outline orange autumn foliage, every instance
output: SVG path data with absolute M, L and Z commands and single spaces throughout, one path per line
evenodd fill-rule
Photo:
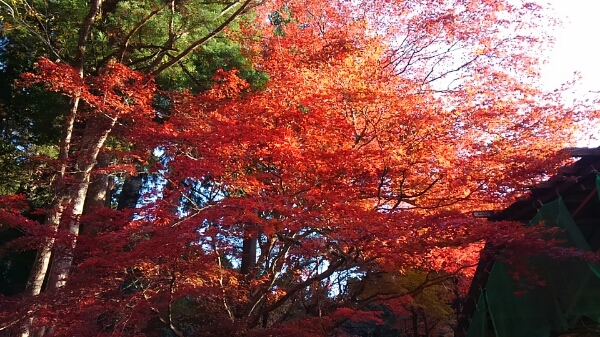
M 320 336 L 335 334 L 345 319 L 377 319 L 363 303 L 342 288 L 349 278 L 368 273 L 401 271 L 413 268 L 467 277 L 482 240 L 532 250 L 531 238 L 543 235 L 539 228 L 523 228 L 511 223 L 491 224 L 471 216 L 472 210 L 501 208 L 562 162 L 556 152 L 570 140 L 572 123 L 585 116 L 561 107 L 559 92 L 548 95 L 535 86 L 537 60 L 532 51 L 545 41 L 529 35 L 542 19 L 535 4 L 516 5 L 509 1 L 266 1 L 255 9 L 257 20 L 230 34 L 240 41 L 255 66 L 271 76 L 265 89 L 253 93 L 235 72 L 219 71 L 214 89 L 198 95 L 182 92 L 158 92 L 144 76 L 113 63 L 109 68 L 111 85 L 101 86 L 103 74 L 80 81 L 63 65 L 41 60 L 38 74 L 25 76 L 28 82 L 42 82 L 70 97 L 80 90 L 89 113 L 120 119 L 111 134 L 136 145 L 135 157 L 159 147 L 169 158 L 165 166 L 156 168 L 168 183 L 132 220 L 107 209 L 102 217 L 118 223 L 78 239 L 74 269 L 61 295 L 51 294 L 10 305 L 48 315 L 58 336 L 94 334 L 154 335 L 158 324 L 181 336 L 225 334 L 243 336 L 277 334 Z M 256 238 L 258 254 L 249 274 L 239 273 L 242 241 Z M 153 93 L 169 100 L 169 113 L 156 124 L 151 97 Z M 284 19 L 278 23 L 267 20 L 276 12 Z M 398 300 L 379 293 L 374 300 Z

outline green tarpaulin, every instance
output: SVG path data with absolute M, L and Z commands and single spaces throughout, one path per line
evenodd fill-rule
M 583 317 L 600 323 L 600 266 L 573 259 L 565 260 L 555 260 L 548 257 L 540 256 L 527 260 L 532 272 L 539 276 L 545 285 L 527 283 L 523 280 L 516 281 L 509 273 L 507 265 L 499 261 L 495 261 L 484 290 L 480 297 L 466 337 L 492 336 L 501 337 L 547 337 L 567 332 L 577 326 Z M 566 240 L 566 245 L 583 250 L 591 250 L 589 246 L 561 198 L 542 206 L 537 215 L 531 220 L 530 226 L 542 222 L 547 226 L 563 229 L 562 239 Z M 600 177 L 595 182 L 600 187 Z

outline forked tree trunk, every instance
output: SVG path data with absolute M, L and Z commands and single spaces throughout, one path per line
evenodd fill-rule
M 48 281 L 48 289 L 57 289 L 64 286 L 72 263 L 76 242 L 80 227 L 80 218 L 83 213 L 86 197 L 90 183 L 91 173 L 96 164 L 99 153 L 116 122 L 116 117 L 109 119 L 105 117 L 98 117 L 106 120 L 92 120 L 87 122 L 84 138 L 82 142 L 82 151 L 78 158 L 74 182 L 70 187 L 70 201 L 71 199 L 70 211 L 67 215 L 69 216 L 68 225 L 68 230 L 70 234 L 66 244 L 61 244 L 54 252 L 52 259 L 52 263 L 51 272 Z
M 42 286 L 48 270 L 48 261 L 52 258 L 51 270 L 48 276 L 46 290 L 58 290 L 64 286 L 73 260 L 73 256 L 80 224 L 79 220 L 83 212 L 86 196 L 90 183 L 91 172 L 96 164 L 96 160 L 100 151 L 117 120 L 115 117 L 107 122 L 93 121 L 87 125 L 82 145 L 82 150 L 78 158 L 73 181 L 67 186 L 62 182 L 65 187 L 61 189 L 65 194 L 57 199 L 63 201 L 52 212 L 48 218 L 48 223 L 56 233 L 60 227 L 66 227 L 70 235 L 65 243 L 55 244 L 54 238 L 47 239 L 47 243 L 41 249 L 30 276 L 29 290 L 32 295 L 38 295 L 41 291 Z M 34 318 L 30 316 L 22 327 L 21 337 L 29 337 Z M 47 330 L 44 326 L 35 332 L 35 336 L 43 336 Z M 69 201 L 69 208 L 64 210 L 65 200 Z M 61 218 L 69 216 L 68 222 Z M 97 130 L 88 130 L 93 128 Z
M 66 162 L 63 162 L 63 168 L 57 178 L 55 190 L 58 195 L 55 202 L 56 206 L 51 210 L 46 223 L 56 234 L 61 227 L 68 229 L 70 236 L 65 242 L 56 246 L 54 238 L 48 238 L 38 254 L 28 281 L 28 292 L 35 297 L 41 292 L 44 280 L 47 276 L 49 261 L 52 260 L 51 272 L 48 276 L 46 289 L 51 290 L 60 288 L 64 286 L 73 260 L 73 255 L 80 224 L 79 219 L 82 214 L 90 181 L 91 173 L 99 153 L 107 138 L 116 122 L 116 118 L 98 123 L 88 123 L 75 170 L 75 175 L 68 185 L 65 182 Z M 22 328 L 21 337 L 29 337 L 33 318 L 29 317 Z M 43 336 L 45 328 L 36 332 L 36 336 Z M 69 146 L 62 145 L 61 152 L 69 150 Z M 95 130 L 88 130 L 88 128 L 98 128 Z M 67 215 L 70 219 L 64 219 Z
M 61 167 L 54 180 L 52 186 L 55 196 L 50 210 L 45 223 L 55 234 L 58 230 L 64 209 L 65 204 L 70 201 L 66 198 L 64 180 L 67 168 L 73 133 L 80 98 L 76 96 L 73 100 L 70 112 L 65 125 L 65 132 L 59 150 L 59 159 L 61 163 Z M 43 246 L 39 249 L 26 286 L 26 292 L 34 296 L 38 295 L 41 292 L 49 265 L 51 255 L 55 240 L 53 236 L 44 240 Z M 23 337 L 28 336 L 28 329 L 24 329 L 26 333 Z
M 65 194 L 65 178 L 74 126 L 80 99 L 81 98 L 75 97 L 72 103 L 71 109 L 66 121 L 65 128 L 65 133 L 60 145 L 59 152 L 59 159 L 61 163 L 60 169 L 52 184 L 52 189 L 55 195 L 50 212 L 47 217 L 45 224 L 49 227 L 54 234 L 58 231 L 65 206 L 69 201 Z M 43 245 L 38 250 L 26 287 L 26 293 L 36 297 L 41 293 L 47 273 L 55 241 L 54 235 L 44 239 Z M 20 337 L 29 337 L 31 328 L 34 322 L 34 316 L 26 318 L 22 326 Z
M 65 129 L 59 151 L 59 159 L 61 162 L 61 167 L 52 187 L 55 194 L 55 200 L 52 206 L 51 212 L 47 218 L 46 225 L 55 232 L 58 230 L 64 210 L 64 205 L 70 203 L 66 189 L 65 182 L 65 175 L 68 164 L 72 135 L 81 97 L 77 94 L 73 99 L 70 112 L 66 120 Z M 38 295 L 42 290 L 43 283 L 46 276 L 52 251 L 54 244 L 54 238 L 48 238 L 40 249 L 30 275 L 27 287 L 27 292 L 34 296 Z M 78 71 L 79 77 L 83 79 L 83 73 L 85 50 L 90 32 L 94 21 L 101 7 L 102 0 L 93 0 L 90 5 L 90 8 L 80 28 L 75 59 L 74 66 Z M 27 323 L 23 328 L 23 337 L 29 336 L 29 326 Z

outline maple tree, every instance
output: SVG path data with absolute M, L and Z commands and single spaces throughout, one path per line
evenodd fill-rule
M 60 336 L 87 335 L 160 335 L 161 328 L 178 336 L 205 335 L 260 336 L 265 335 L 316 336 L 342 334 L 342 324 L 349 320 L 380 320 L 370 305 L 377 302 L 401 313 L 413 297 L 451 278 L 465 278 L 472 271 L 481 240 L 515 248 L 514 252 L 539 250 L 544 232 L 538 227 L 526 228 L 507 222 L 493 224 L 471 217 L 472 210 L 502 207 L 562 160 L 555 152 L 567 142 L 573 130 L 564 127 L 585 115 L 560 105 L 560 92 L 544 93 L 535 86 L 537 60 L 530 51 L 545 42 L 534 29 L 544 19 L 537 4 L 502 1 L 308 1 L 236 2 L 225 6 L 220 13 L 235 12 L 216 29 L 184 46 L 174 47 L 175 24 L 167 25 L 169 39 L 157 52 L 143 55 L 144 47 L 129 51 L 130 38 L 150 19 L 170 5 L 156 6 L 127 34 L 117 33 L 122 42 L 105 62 L 86 68 L 85 50 L 91 32 L 100 25 L 102 1 L 92 1 L 80 23 L 76 57 L 69 63 L 39 59 L 35 72 L 22 75 L 21 85 L 60 93 L 71 100 L 57 162 L 58 173 L 51 187 L 55 197 L 44 225 L 23 216 L 22 198 L 8 197 L 2 202 L 2 222 L 28 233 L 14 244 L 40 249 L 25 296 L 3 298 L 2 328 Z M 270 76 L 263 90 L 253 90 L 238 69 L 217 69 L 212 89 L 195 94 L 187 90 L 164 90 L 155 84 L 161 73 L 185 60 L 192 50 L 211 38 L 254 3 L 254 17 L 228 33 L 231 39 L 238 40 L 253 68 Z M 165 183 L 154 188 L 143 206 L 132 211 L 97 208 L 87 216 L 82 213 L 92 176 L 147 160 L 159 148 L 167 159 L 154 162 L 152 169 Z M 349 280 L 358 278 L 367 286 L 370 275 L 381 274 L 396 277 L 413 268 L 435 276 L 404 287 L 348 287 Z M 102 151 L 113 151 L 120 161 L 101 168 L 97 162 Z M 126 150 L 108 148 L 109 136 L 133 145 Z M 84 124 L 83 136 L 70 138 L 76 123 Z M 132 52 L 146 61 L 128 63 L 124 54 Z

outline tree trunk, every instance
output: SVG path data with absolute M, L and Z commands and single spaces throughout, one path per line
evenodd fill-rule
M 59 152 L 59 159 L 61 162 L 61 169 L 53 185 L 53 189 L 56 197 L 50 214 L 47 219 L 46 224 L 56 232 L 59 228 L 64 209 L 64 204 L 68 204 L 71 201 L 63 197 L 68 194 L 64 191 L 64 180 L 68 162 L 73 130 L 79 106 L 80 98 L 77 94 L 73 100 L 71 108 L 65 124 L 65 130 Z M 50 238 L 45 241 L 44 245 L 40 250 L 35 262 L 28 282 L 27 291 L 32 295 L 38 295 L 42 289 L 43 281 L 46 276 L 50 259 L 51 252 L 54 244 L 54 238 Z M 103 0 L 94 0 L 90 5 L 90 9 L 83 23 L 79 32 L 78 43 L 74 65 L 78 72 L 80 77 L 83 78 L 83 73 L 85 50 L 90 32 Z M 24 337 L 29 335 L 28 328 L 24 328 Z
M 99 117 L 89 121 L 86 125 L 82 147 L 75 170 L 74 181 L 69 187 L 69 195 L 71 202 L 69 215 L 68 228 L 69 234 L 68 243 L 60 246 L 54 252 L 52 259 L 52 265 L 48 283 L 48 289 L 57 289 L 64 286 L 72 263 L 75 246 L 80 227 L 80 218 L 83 213 L 86 197 L 90 183 L 92 169 L 96 166 L 96 162 L 101 149 L 113 128 L 116 123 L 116 117 L 109 119 L 105 117 Z
M 242 258 L 240 270 L 240 273 L 244 275 L 248 275 L 253 268 L 255 267 L 257 255 L 256 248 L 257 250 L 257 243 L 258 239 L 255 234 L 247 238 L 246 237 L 243 241 L 242 254 Z
M 74 127 L 76 117 L 80 99 L 77 97 L 73 100 L 70 112 L 65 125 L 65 133 L 60 145 L 59 154 L 59 159 L 61 163 L 60 169 L 52 184 L 52 188 L 55 195 L 51 210 L 46 219 L 46 224 L 55 234 L 58 230 L 64 209 L 64 205 L 70 201 L 64 196 L 65 191 L 64 180 L 68 164 L 69 154 Z M 51 255 L 55 240 L 53 236 L 45 239 L 43 246 L 39 249 L 27 283 L 26 292 L 34 296 L 40 294 L 49 265 Z M 23 329 L 27 332 L 24 336 L 28 336 L 28 329 Z
M 89 185 L 88 191 L 84 205 L 83 214 L 92 214 L 96 209 L 104 207 L 111 207 L 111 190 L 113 186 L 113 180 L 111 176 L 104 172 L 97 172 L 92 175 Z M 104 151 L 98 154 L 96 169 L 107 169 L 110 163 L 110 158 Z
M 80 217 L 83 213 L 83 209 L 86 195 L 88 188 L 91 168 L 79 174 L 73 189 L 71 211 L 68 215 L 70 218 L 68 223 L 69 237 L 66 244 L 57 244 L 52 257 L 51 268 L 47 286 L 48 290 L 64 287 L 69 269 L 72 263 L 74 250 L 76 243 L 77 236 L 79 233 L 79 221 Z
M 138 203 L 141 196 L 141 190 L 143 185 L 144 179 L 148 174 L 142 173 L 127 178 L 124 183 L 120 194 L 118 198 L 117 210 L 130 209 L 136 208 Z
M 415 337 L 419 337 L 418 322 L 418 314 L 414 307 L 412 306 L 411 305 L 411 309 L 413 328 L 413 336 Z
M 61 227 L 67 226 L 70 235 L 66 243 L 55 244 L 55 237 L 46 238 L 44 246 L 40 250 L 28 282 L 28 292 L 35 297 L 41 292 L 44 279 L 48 277 L 46 290 L 58 289 L 64 286 L 73 260 L 73 255 L 79 228 L 79 219 L 82 214 L 91 176 L 91 172 L 95 165 L 99 152 L 116 122 L 116 118 L 107 121 L 97 121 L 88 123 L 76 165 L 73 169 L 76 173 L 67 186 L 65 180 L 67 162 L 63 161 L 63 166 L 55 184 L 55 192 L 58 196 L 55 202 L 56 206 L 51 210 L 46 223 L 56 234 Z M 29 337 L 34 317 L 29 317 L 22 327 L 21 337 Z M 42 337 L 46 331 L 44 326 L 34 334 Z M 69 146 L 61 145 L 61 154 L 64 150 L 68 156 Z M 51 259 L 51 269 L 48 276 L 48 266 Z M 72 126 L 69 131 L 72 133 Z M 68 216 L 68 221 L 64 218 Z
M 54 234 L 58 231 L 65 206 L 69 201 L 65 194 L 65 188 L 64 184 L 74 126 L 80 99 L 77 97 L 73 100 L 70 112 L 65 125 L 65 134 L 61 142 L 59 150 L 59 159 L 61 163 L 60 169 L 52 184 L 52 189 L 54 192 L 54 198 L 50 212 L 47 217 L 45 224 L 51 229 Z M 41 293 L 47 274 L 55 241 L 54 236 L 44 238 L 44 243 L 38 250 L 28 281 L 26 288 L 26 292 L 33 296 L 37 296 Z M 21 329 L 21 337 L 29 337 L 31 328 L 34 322 L 33 316 L 26 319 Z
M 104 152 L 100 152 L 97 160 L 97 164 L 91 177 L 84 205 L 83 215 L 89 215 L 99 211 L 101 208 L 110 208 L 111 206 L 112 190 L 114 186 L 114 178 L 109 174 L 105 172 L 98 172 L 98 170 L 107 169 L 110 163 L 110 157 Z M 93 234 L 90 228 L 84 222 L 80 224 L 80 233 L 88 235 Z

